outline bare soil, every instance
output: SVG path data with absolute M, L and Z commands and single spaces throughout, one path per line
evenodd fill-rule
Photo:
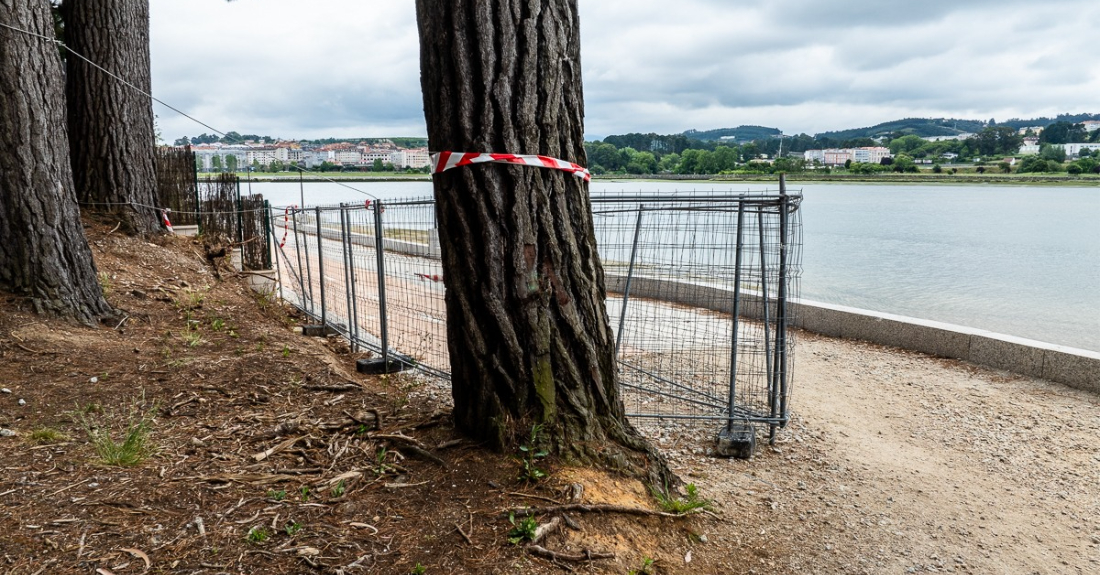
M 362 376 L 353 369 L 359 355 L 337 338 L 305 338 L 294 330 L 304 320 L 292 310 L 247 289 L 244 279 L 224 270 L 217 280 L 194 239 L 170 237 L 150 243 L 108 232 L 112 226 L 93 223 L 86 227 L 110 302 L 129 316 L 122 324 L 90 329 L 34 315 L 20 298 L 0 296 L 0 388 L 0 428 L 17 433 L 0 439 L 0 572 L 18 575 L 65 573 L 329 573 L 473 573 L 927 573 L 1100 573 L 1100 397 L 1046 383 L 886 348 L 799 334 L 794 377 L 793 422 L 749 461 L 715 459 L 707 454 L 714 429 L 683 424 L 645 425 L 683 478 L 714 503 L 713 512 L 678 518 L 578 511 L 566 514 L 579 528 L 562 527 L 539 545 L 562 554 L 613 553 L 613 558 L 575 561 L 537 557 L 527 544 L 509 544 L 507 509 L 569 502 L 572 483 L 584 485 L 581 502 L 659 510 L 654 499 L 638 481 L 546 460 L 537 462 L 551 477 L 535 484 L 520 482 L 519 453 L 497 455 L 461 439 L 451 427 L 447 383 L 420 375 Z M 131 468 L 104 464 L 89 439 L 89 428 L 116 428 L 150 416 L 149 457 Z

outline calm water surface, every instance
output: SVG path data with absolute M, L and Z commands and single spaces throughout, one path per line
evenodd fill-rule
M 800 294 L 806 299 L 962 325 L 1100 352 L 1100 188 L 811 184 L 791 187 L 791 191 L 802 190 L 803 255 Z M 384 199 L 430 196 L 430 182 L 345 183 L 305 184 L 305 205 L 360 202 L 373 195 Z M 592 184 L 592 192 L 744 191 L 766 189 L 762 184 L 711 184 L 601 181 Z M 253 183 L 252 191 L 264 194 L 275 205 L 299 204 L 299 184 L 283 183 Z

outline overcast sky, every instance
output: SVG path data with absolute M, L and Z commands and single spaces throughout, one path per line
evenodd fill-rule
M 787 0 L 580 0 L 586 133 L 591 138 L 630 132 L 673 133 L 753 124 L 778 128 L 791 135 L 867 126 L 904 117 L 947 117 L 1002 120 L 1082 112 L 1100 113 L 1100 46 L 1096 43 L 1100 4 L 1095 0 L 926 0 L 922 2 Z M 153 95 L 220 130 L 291 138 L 425 136 L 419 79 L 418 41 L 413 0 L 236 0 L 151 0 Z M 159 127 L 166 141 L 210 131 L 156 104 Z

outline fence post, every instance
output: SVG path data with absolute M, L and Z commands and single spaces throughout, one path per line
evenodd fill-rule
M 347 329 L 349 342 L 353 351 L 357 350 L 355 323 L 355 314 L 353 310 L 354 300 L 352 284 L 353 280 L 353 273 L 349 256 L 350 239 L 349 234 L 348 214 L 346 204 L 340 203 L 340 210 L 341 238 L 341 248 L 343 260 L 345 279 L 345 293 L 347 300 L 346 304 L 347 316 Z
M 237 226 L 238 224 L 237 233 L 237 241 L 243 245 L 244 239 L 243 216 L 243 206 L 241 196 L 240 182 L 238 177 L 234 176 L 236 183 Z M 242 269 L 243 267 L 243 246 L 242 249 Z
M 320 322 L 322 330 L 327 330 L 325 286 L 323 246 L 323 233 L 321 217 L 321 209 L 319 205 L 315 208 L 316 218 L 317 239 L 318 247 L 318 271 L 321 313 Z
M 202 211 L 198 180 L 198 168 L 195 162 L 196 162 L 194 152 L 191 152 L 191 163 L 193 168 L 194 200 L 196 224 L 197 224 L 197 233 L 201 236 L 203 228 L 202 223 Z
M 385 279 L 383 220 L 382 215 L 384 209 L 381 200 L 373 201 L 374 208 L 375 232 L 375 247 L 377 263 L 379 305 L 379 311 L 383 365 L 387 374 L 389 371 L 389 359 L 388 330 Z
M 618 358 L 623 337 L 631 284 L 636 258 L 645 206 L 644 204 L 639 204 L 638 211 L 631 252 L 630 260 L 628 266 L 628 273 L 624 288 L 622 306 L 615 347 L 615 357 Z
M 293 229 L 295 236 L 295 249 L 298 262 L 298 275 L 300 287 L 299 297 L 302 310 L 306 311 L 306 286 L 305 282 L 309 272 L 308 261 L 308 250 L 306 254 L 306 265 L 303 267 L 302 250 L 303 241 L 305 236 L 304 230 L 300 238 L 299 233 L 298 224 L 299 214 L 304 214 L 304 209 L 294 209 Z M 312 282 L 310 277 L 310 296 L 309 300 L 310 304 L 310 308 L 312 311 Z
M 270 218 L 271 213 L 269 200 L 263 200 L 263 221 L 265 240 L 265 269 L 272 269 L 272 230 Z
M 348 225 L 348 241 L 347 245 L 349 264 L 351 276 L 350 288 L 351 292 L 352 312 L 354 331 L 356 339 L 353 341 L 352 346 L 353 351 L 359 351 L 360 347 L 360 343 L 357 302 L 356 278 L 356 274 L 353 245 L 355 244 L 351 241 L 352 225 L 352 220 L 350 210 L 347 215 Z
M 779 232 L 779 270 L 777 302 L 776 351 L 775 367 L 780 405 L 778 414 L 782 417 L 786 417 L 787 409 L 786 377 L 787 357 L 787 268 L 788 246 L 788 219 L 789 199 L 786 192 L 785 178 L 782 173 L 780 177 Z M 770 440 L 774 444 L 776 427 L 772 426 Z
M 734 287 L 732 312 L 732 324 L 730 366 L 728 412 L 729 418 L 726 431 L 733 432 L 734 422 L 734 413 L 736 405 L 736 385 L 738 354 L 737 348 L 739 332 L 740 295 L 742 263 L 744 208 L 745 204 L 743 200 L 738 203 L 736 241 Z
M 768 389 L 770 416 L 774 418 L 777 408 L 774 381 L 772 377 L 772 362 L 769 327 L 770 318 L 769 309 L 764 221 L 763 214 L 765 205 L 760 203 L 757 213 L 757 220 L 759 236 L 759 247 L 761 278 L 762 319 L 764 335 L 765 377 Z M 771 433 L 774 434 L 774 424 L 769 424 L 771 428 Z
M 279 299 L 285 301 L 281 271 L 278 254 L 282 252 L 282 248 L 275 239 L 274 226 L 275 213 L 270 208 L 269 203 L 265 200 L 265 225 L 273 232 L 271 240 L 270 251 L 273 261 L 273 268 L 275 271 L 275 277 L 276 285 L 278 289 Z M 287 224 L 284 219 L 284 226 Z

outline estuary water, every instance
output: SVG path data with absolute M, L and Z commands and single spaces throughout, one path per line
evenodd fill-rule
M 1100 188 L 995 186 L 828 184 L 790 185 L 790 193 L 802 192 L 802 274 L 798 293 L 805 299 L 967 326 L 1062 345 L 1100 351 Z M 305 183 L 305 205 L 327 205 L 342 202 L 359 203 L 371 197 L 386 199 L 430 197 L 431 182 Z M 628 192 L 655 193 L 691 192 L 710 193 L 775 190 L 775 184 L 609 181 L 596 181 L 590 186 L 593 194 Z M 302 191 L 297 183 L 251 183 L 252 192 L 261 193 L 275 205 L 299 204 Z

